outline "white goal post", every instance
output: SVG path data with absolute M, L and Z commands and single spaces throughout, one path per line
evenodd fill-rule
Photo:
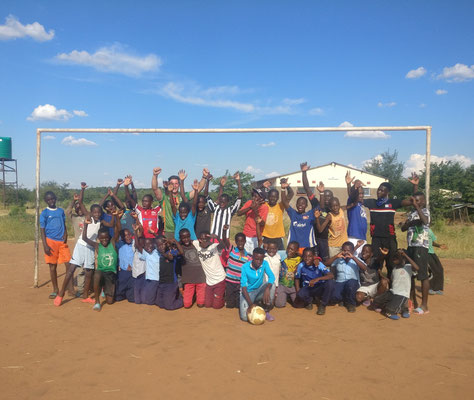
M 39 252 L 40 230 L 39 224 L 40 204 L 40 173 L 41 151 L 41 134 L 44 133 L 173 133 L 177 134 L 186 133 L 260 133 L 272 133 L 307 132 L 337 132 L 360 131 L 426 131 L 426 153 L 425 160 L 426 176 L 425 191 L 427 203 L 427 207 L 429 207 L 430 193 L 430 178 L 431 126 L 374 126 L 372 127 L 299 127 L 277 128 L 241 128 L 219 129 L 95 129 L 91 128 L 83 129 L 58 129 L 38 128 L 36 135 L 36 190 L 35 219 L 35 255 L 34 278 L 34 287 L 38 288 L 39 270 Z

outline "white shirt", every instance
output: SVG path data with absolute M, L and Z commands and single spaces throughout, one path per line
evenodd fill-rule
M 136 248 L 135 245 L 135 241 L 133 241 L 133 245 L 134 255 L 132 266 L 132 277 L 136 278 L 140 275 L 144 273 L 146 270 L 146 261 L 140 258 L 141 254 Z
M 266 260 L 268 263 L 275 277 L 275 286 L 278 287 L 279 280 L 279 276 L 281 265 L 281 258 L 280 253 L 279 255 L 278 252 L 273 256 L 268 255 L 270 254 L 266 254 L 264 260 Z M 268 278 L 266 274 L 265 275 L 264 283 L 268 281 Z
M 206 278 L 206 284 L 210 286 L 215 285 L 221 282 L 225 279 L 226 275 L 220 259 L 217 247 L 218 247 L 218 243 L 214 243 L 210 245 L 206 248 L 201 247 L 198 240 L 194 240 L 193 243 L 198 252 L 198 256 L 205 274 Z
M 97 241 L 98 233 L 100 226 L 100 220 L 96 222 L 92 217 L 92 223 L 88 224 L 87 229 L 87 238 L 94 242 L 96 242 Z M 92 249 L 94 248 L 90 246 L 82 239 L 82 233 L 77 241 L 77 243 Z
M 401 268 L 394 268 L 392 271 L 392 286 L 391 290 L 393 294 L 402 296 L 408 298 L 410 297 L 411 284 L 412 268 L 411 264 L 405 264 L 405 266 Z

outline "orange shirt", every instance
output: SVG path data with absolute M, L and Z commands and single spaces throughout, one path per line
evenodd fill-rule
M 268 205 L 268 212 L 263 231 L 262 236 L 269 238 L 281 238 L 285 236 L 283 221 L 283 215 L 284 207 L 281 202 L 273 206 Z
M 346 222 L 343 210 L 340 210 L 338 215 L 335 215 L 331 212 L 332 219 L 330 224 L 329 229 L 328 243 L 330 247 L 341 247 L 344 242 L 348 241 L 347 231 L 346 226 Z

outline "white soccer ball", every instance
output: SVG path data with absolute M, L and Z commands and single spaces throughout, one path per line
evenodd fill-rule
M 254 325 L 260 325 L 264 323 L 266 318 L 266 313 L 264 309 L 262 307 L 258 306 L 254 306 L 248 314 L 248 322 Z

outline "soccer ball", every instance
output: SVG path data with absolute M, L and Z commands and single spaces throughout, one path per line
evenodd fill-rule
M 251 324 L 256 325 L 260 325 L 264 323 L 266 318 L 266 313 L 262 307 L 258 306 L 254 306 L 248 314 L 248 322 Z

